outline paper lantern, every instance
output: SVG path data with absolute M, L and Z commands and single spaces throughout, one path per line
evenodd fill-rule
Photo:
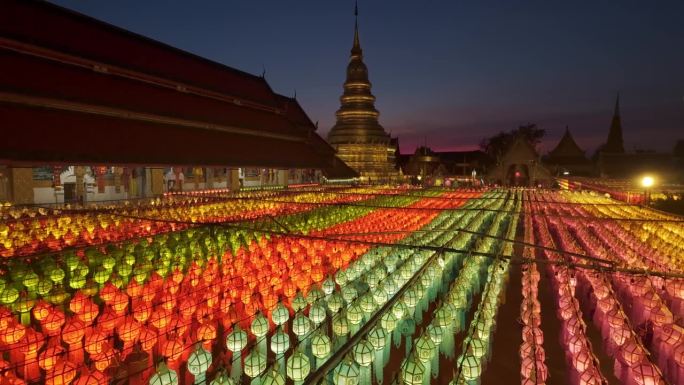
M 246 375 L 252 378 L 256 378 L 264 372 L 266 368 L 266 357 L 259 352 L 254 350 L 244 359 L 244 371 Z
M 311 322 L 308 318 L 301 313 L 297 313 L 294 318 L 292 322 L 292 332 L 296 335 L 301 339 L 305 337 L 311 330 L 312 327 Z
M 481 374 L 481 365 L 480 361 L 475 357 L 471 355 L 467 355 L 462 358 L 461 363 L 461 372 L 463 377 L 467 380 L 475 380 L 479 378 Z
M 403 383 L 407 385 L 422 385 L 425 372 L 425 368 L 421 361 L 412 356 L 411 356 L 405 360 L 401 367 L 400 377 Z
M 289 337 L 286 333 L 283 333 L 282 328 L 279 326 L 276 332 L 271 339 L 270 345 L 272 351 L 276 354 L 284 354 L 290 346 Z
M 47 372 L 45 380 L 45 385 L 67 385 L 71 383 L 74 379 L 77 373 L 75 364 L 68 361 L 59 361 L 53 368 Z
M 279 373 L 275 370 L 270 370 L 261 380 L 261 384 L 259 385 L 285 385 L 285 380 L 284 376 Z
M 309 360 L 307 356 L 300 351 L 296 351 L 290 357 L 287 361 L 286 366 L 286 370 L 287 376 L 295 382 L 295 384 L 302 384 L 304 380 L 309 373 L 311 368 Z
M 339 314 L 333 317 L 332 326 L 333 333 L 337 336 L 344 336 L 349 333 L 349 323 L 346 317 L 347 316 L 343 314 Z
M 354 362 L 347 358 L 345 358 L 339 363 L 333 371 L 333 381 L 335 385 L 358 385 L 360 372 L 358 366 Z
M 284 324 L 288 321 L 289 317 L 289 312 L 285 306 L 281 303 L 278 303 L 271 314 L 271 318 L 274 323 L 274 324 L 279 326 Z
M 416 354 L 416 358 L 425 363 L 430 361 L 432 357 L 436 350 L 436 346 L 434 342 L 430 338 L 427 334 L 423 334 L 418 339 L 415 344 Z
M 313 356 L 319 359 L 324 359 L 330 354 L 331 350 L 331 342 L 329 337 L 323 333 L 317 330 L 314 334 L 311 340 L 311 348 Z
M 247 333 L 240 329 L 239 325 L 235 325 L 233 331 L 227 336 L 226 341 L 226 345 L 227 349 L 234 353 L 239 352 L 244 349 L 247 343 Z
M 374 347 L 369 341 L 364 339 L 355 345 L 353 351 L 353 356 L 356 363 L 363 367 L 371 365 L 373 361 L 374 357 Z
M 267 333 L 269 328 L 267 319 L 263 315 L 260 311 L 256 316 L 252 322 L 251 326 L 251 330 L 254 335 L 258 338 L 264 337 Z
M 235 385 L 235 381 L 231 378 L 224 372 L 220 372 L 211 382 L 210 385 Z
M 157 369 L 154 375 L 151 376 L 148 383 L 150 385 L 178 385 L 179 383 L 177 373 L 173 370 L 169 369 L 163 362 Z
M 341 308 L 343 305 L 343 299 L 339 294 L 335 293 L 331 294 L 327 301 L 327 306 L 330 311 L 334 314 L 338 313 Z
M 311 306 L 309 310 L 309 317 L 314 324 L 314 325 L 318 325 L 322 323 L 325 319 L 327 315 L 324 307 L 317 303 Z
M 197 384 L 204 383 L 205 379 L 205 374 L 208 369 L 211 365 L 212 361 L 212 357 L 210 353 L 206 350 L 200 344 L 193 352 L 188 359 L 187 364 L 188 371 L 195 376 L 195 383 Z

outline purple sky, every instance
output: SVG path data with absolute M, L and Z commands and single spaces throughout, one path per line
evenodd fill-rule
M 580 145 L 589 153 L 607 137 L 616 92 L 620 90 L 625 147 L 670 151 L 676 139 L 684 137 L 684 1 L 479 1 L 362 0 L 359 4 L 360 37 L 383 127 L 399 137 L 403 152 L 411 152 L 427 137 L 428 145 L 437 150 L 476 148 L 482 138 L 532 121 L 548 131 L 541 150 L 549 150 L 561 136 L 567 124 Z M 292 96 L 296 88 L 298 99 L 313 121 L 320 121 L 320 132 L 325 136 L 335 119 L 353 35 L 353 1 L 296 0 L 135 1 L 129 0 L 107 1 L 59 0 L 55 3 L 239 69 L 260 75 L 265 66 L 267 79 L 276 92 Z

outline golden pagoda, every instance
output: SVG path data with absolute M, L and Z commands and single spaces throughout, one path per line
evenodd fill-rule
M 375 108 L 374 104 L 375 98 L 371 92 L 371 84 L 368 79 L 368 71 L 363 59 L 358 30 L 358 21 L 355 21 L 355 29 L 353 45 L 347 71 L 347 75 L 341 100 L 341 106 L 336 113 L 337 121 L 328 135 L 328 142 L 337 150 L 339 158 L 360 174 L 362 180 L 370 182 L 388 181 L 396 178 L 398 174 L 392 161 L 396 147 L 392 145 L 390 136 L 385 131 L 378 121 L 379 112 Z M 359 15 L 355 7 L 355 17 Z

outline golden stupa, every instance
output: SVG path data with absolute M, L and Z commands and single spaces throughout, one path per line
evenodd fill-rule
M 371 84 L 368 79 L 368 70 L 363 61 L 363 57 L 359 39 L 358 22 L 355 22 L 355 29 L 353 45 L 347 71 L 347 75 L 341 100 L 341 106 L 336 113 L 337 121 L 328 135 L 328 142 L 337 150 L 339 158 L 359 173 L 362 180 L 370 182 L 386 182 L 397 178 L 398 174 L 392 161 L 396 148 L 391 142 L 390 138 L 378 121 L 379 114 L 374 105 L 375 98 L 371 92 Z M 355 9 L 355 15 L 359 14 Z

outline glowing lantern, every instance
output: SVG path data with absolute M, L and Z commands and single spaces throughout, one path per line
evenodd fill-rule
M 226 345 L 227 349 L 233 353 L 233 358 L 231 368 L 231 377 L 234 381 L 238 381 L 240 377 L 241 373 L 241 367 L 240 363 L 241 353 L 242 349 L 244 349 L 247 343 L 247 333 L 240 329 L 239 325 L 235 325 L 233 331 L 227 336 L 226 341 Z
M 340 310 L 343 305 L 343 301 L 342 297 L 338 294 L 334 293 L 328 298 L 327 303 L 328 308 L 331 312 L 331 313 L 335 314 Z
M 39 366 L 44 370 L 49 371 L 53 369 L 59 363 L 63 360 L 64 353 L 64 349 L 60 346 L 52 346 L 54 347 L 49 347 L 39 354 Z
M 245 374 L 251 378 L 255 379 L 259 376 L 265 371 L 266 367 L 266 356 L 261 354 L 258 350 L 254 350 L 248 354 L 244 361 L 244 370 Z
M 271 350 L 277 355 L 284 354 L 290 346 L 289 340 L 289 336 L 287 334 L 283 333 L 282 328 L 279 327 L 278 329 L 271 339 Z
M 327 316 L 326 311 L 324 307 L 317 303 L 311 306 L 309 310 L 309 317 L 314 324 L 316 326 L 317 326 L 323 322 Z
M 199 344 L 190 356 L 187 363 L 187 367 L 189 372 L 194 375 L 195 379 L 195 384 L 201 384 L 205 383 L 206 372 L 210 366 L 212 362 L 212 355 Z
M 292 322 L 292 330 L 297 337 L 301 340 L 310 332 L 312 327 L 311 322 L 307 317 L 300 313 L 297 313 L 294 318 Z
M 235 381 L 232 380 L 226 373 L 222 371 L 222 372 L 215 377 L 210 384 L 211 385 L 235 385 Z
M 283 375 L 274 370 L 270 370 L 262 379 L 260 385 L 285 385 L 285 379 Z
M 169 369 L 164 363 L 160 364 L 155 373 L 149 380 L 149 385 L 178 385 L 179 383 L 177 373 L 173 370 Z
M 329 337 L 325 334 L 317 330 L 314 334 L 311 340 L 311 348 L 312 354 L 317 360 L 317 368 L 321 365 L 328 356 L 330 354 L 332 345 Z
M 308 375 L 310 371 L 310 363 L 308 357 L 301 352 L 296 350 L 293 355 L 288 358 L 286 365 L 286 372 L 288 377 L 293 380 L 295 384 L 300 385 Z
M 423 379 L 426 369 L 422 363 L 414 357 L 410 355 L 410 357 L 406 359 L 402 365 L 400 374 L 402 382 L 407 385 L 423 385 Z
M 68 361 L 61 361 L 54 366 L 46 375 L 45 384 L 48 385 L 67 385 L 71 383 L 74 379 L 77 373 L 76 369 L 76 365 Z
M 481 365 L 480 361 L 475 357 L 471 355 L 467 355 L 463 357 L 461 362 L 462 368 L 462 374 L 465 379 L 470 381 L 475 380 L 479 378 L 481 374 Z
M 354 362 L 347 358 L 342 360 L 334 370 L 333 373 L 333 381 L 335 385 L 355 385 L 359 384 L 359 378 L 360 372 L 358 366 Z
M 266 335 L 269 329 L 268 321 L 260 311 L 256 316 L 252 322 L 251 327 L 252 333 L 256 336 L 258 343 L 258 348 L 260 352 L 267 355 L 267 344 Z
M 275 325 L 279 326 L 284 324 L 288 321 L 289 317 L 289 311 L 282 303 L 278 303 L 271 314 L 271 318 Z

